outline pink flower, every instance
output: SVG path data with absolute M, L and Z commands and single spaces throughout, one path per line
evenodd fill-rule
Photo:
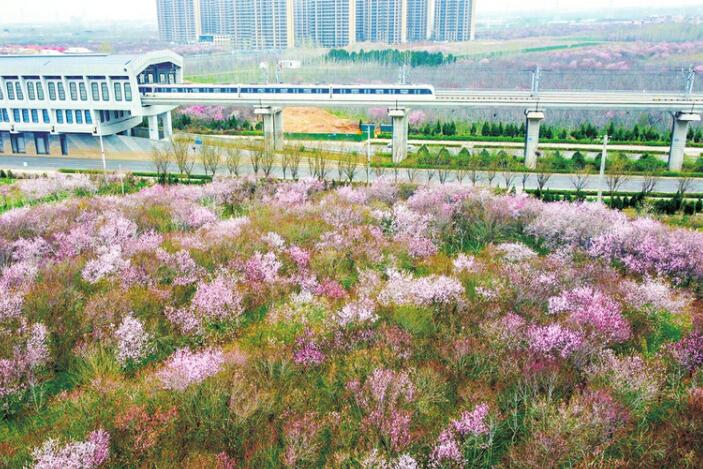
M 313 339 L 312 333 L 309 331 L 305 331 L 307 332 L 296 339 L 296 345 L 293 357 L 294 362 L 307 367 L 310 366 L 317 366 L 323 363 L 325 359 L 325 356 L 318 345 Z
M 452 261 L 454 272 L 457 274 L 468 273 L 472 273 L 477 269 L 477 265 L 474 257 L 461 253 Z
M 359 323 L 374 322 L 379 318 L 375 313 L 375 305 L 369 298 L 364 298 L 358 301 L 346 304 L 337 314 L 337 323 L 342 326 L 346 326 L 353 323 L 357 324 Z
M 309 252 L 297 246 L 291 246 L 288 250 L 289 255 L 295 263 L 300 269 L 305 269 L 309 266 L 310 258 L 311 257 Z
M 558 297 L 549 299 L 550 310 L 553 314 L 563 312 L 569 313 L 571 321 L 585 329 L 586 335 L 595 336 L 606 341 L 619 343 L 628 340 L 631 335 L 630 325 L 621 314 L 619 306 L 616 302 L 601 292 L 588 287 L 580 287 L 564 293 Z
M 149 334 L 145 331 L 142 322 L 136 319 L 131 313 L 124 317 L 115 334 L 118 341 L 118 360 L 123 367 L 130 362 L 140 362 L 150 351 L 149 342 L 151 338 Z
M 109 459 L 110 435 L 105 430 L 99 429 L 89 434 L 87 440 L 83 442 L 72 442 L 61 448 L 55 440 L 49 440 L 45 442 L 43 446 L 34 450 L 33 455 L 35 463 L 34 469 L 43 469 L 72 468 L 91 469 L 96 468 L 105 463 Z
M 579 334 L 567 329 L 556 323 L 545 326 L 530 326 L 527 331 L 528 342 L 530 350 L 543 356 L 555 358 L 559 357 L 563 358 L 567 358 L 581 348 L 583 340 Z
M 347 296 L 347 293 L 344 289 L 340 283 L 332 279 L 326 279 L 319 284 L 315 290 L 315 294 L 319 296 L 323 296 L 334 300 L 343 298 Z
M 388 272 L 389 279 L 386 285 L 379 295 L 379 303 L 386 305 L 394 304 L 399 305 L 411 304 L 429 306 L 434 304 L 445 305 L 460 302 L 464 294 L 464 287 L 458 280 L 449 277 L 433 275 L 416 279 L 409 275 L 392 270 Z
M 82 272 L 83 279 L 91 283 L 96 283 L 105 278 L 125 270 L 130 266 L 130 261 L 122 257 L 122 248 L 118 245 L 114 245 L 109 247 L 103 247 L 98 250 L 98 258 L 87 262 Z
M 463 455 L 455 436 L 450 430 L 444 430 L 439 436 L 437 441 L 430 455 L 430 466 L 434 468 L 442 467 L 447 464 L 454 464 L 464 468 Z
M 489 429 L 485 421 L 488 414 L 489 408 L 486 403 L 476 406 L 474 410 L 470 412 L 467 411 L 462 414 L 460 418 L 452 422 L 452 426 L 457 433 L 464 437 L 471 435 L 476 436 L 487 433 Z
M 404 407 L 413 401 L 415 394 L 415 388 L 406 372 L 396 372 L 391 370 L 378 368 L 367 379 L 363 386 L 356 382 L 347 383 L 347 388 L 353 393 L 356 403 L 365 413 L 364 423 L 386 437 L 395 451 L 407 446 L 411 442 L 410 427 L 412 413 Z
M 199 284 L 192 300 L 192 307 L 205 318 L 220 320 L 239 316 L 243 312 L 242 299 L 235 290 L 232 280 L 223 274 L 219 274 L 212 282 Z
M 224 363 L 224 356 L 222 352 L 217 350 L 209 349 L 199 352 L 191 352 L 187 347 L 176 351 L 166 362 L 163 368 L 156 375 L 166 389 L 182 391 L 192 384 L 197 384 L 218 373 Z
M 246 263 L 245 268 L 245 275 L 249 283 L 273 283 L 278 280 L 278 272 L 282 265 L 273 252 L 269 252 L 264 255 L 257 251 Z
M 682 366 L 690 371 L 691 371 L 703 365 L 703 335 L 695 334 L 681 340 L 671 346 L 671 353 L 675 360 Z
M 26 350 L 23 359 L 24 364 L 31 370 L 47 363 L 49 359 L 49 340 L 47 327 L 40 323 L 36 323 L 32 325 L 29 338 L 26 345 Z
M 431 239 L 423 236 L 414 236 L 403 239 L 403 240 L 407 245 L 408 252 L 412 257 L 421 258 L 429 257 L 434 255 L 438 252 L 438 248 Z

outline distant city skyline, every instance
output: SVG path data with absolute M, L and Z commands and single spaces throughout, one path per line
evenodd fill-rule
M 8 2 L 4 5 L 0 25 L 32 22 L 37 23 L 66 22 L 77 18 L 84 22 L 112 22 L 126 20 L 157 24 L 156 2 L 152 0 L 122 0 L 118 2 L 87 0 L 63 0 L 59 2 L 52 0 L 24 0 L 20 2 Z M 565 11 L 575 11 L 602 10 L 611 6 L 615 8 L 628 8 L 637 7 L 648 8 L 703 5 L 703 0 L 675 0 L 671 2 L 660 0 L 591 0 L 587 2 L 580 0 L 477 0 L 477 14 L 479 21 L 482 14 L 494 14 L 500 12 L 554 12 L 558 7 Z M 103 3 L 102 7 L 96 9 L 96 3 Z

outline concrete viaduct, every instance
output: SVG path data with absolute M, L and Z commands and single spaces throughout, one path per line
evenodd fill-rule
M 537 165 L 540 125 L 550 109 L 617 110 L 634 110 L 672 113 L 672 136 L 669 158 L 669 169 L 675 171 L 682 170 L 689 127 L 692 122 L 700 121 L 703 110 L 703 94 L 690 91 L 682 93 L 618 91 L 614 92 L 588 91 L 505 91 L 473 90 L 436 90 L 428 85 L 246 85 L 209 84 L 193 85 L 188 84 L 162 85 L 139 86 L 143 106 L 215 105 L 254 106 L 256 114 L 263 117 L 265 142 L 268 149 L 281 149 L 283 145 L 283 124 L 281 111 L 284 106 L 324 106 L 343 107 L 386 106 L 393 125 L 393 162 L 400 162 L 407 157 L 408 125 L 408 110 L 419 107 L 500 107 L 524 109 L 526 118 L 525 165 L 533 170 Z

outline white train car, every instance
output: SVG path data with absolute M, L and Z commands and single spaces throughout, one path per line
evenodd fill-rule
M 312 102 L 363 102 L 374 103 L 379 101 L 398 100 L 405 102 L 419 101 L 424 102 L 434 99 L 435 95 L 434 87 L 430 85 L 292 85 L 285 84 L 265 85 L 212 84 L 145 84 L 139 86 L 140 94 L 146 98 L 166 97 L 176 100 L 182 98 L 186 103 L 196 96 L 206 96 L 208 100 L 215 102 L 219 99 L 227 102 L 239 99 L 243 101 L 258 100 L 293 100 L 298 101 L 302 99 Z

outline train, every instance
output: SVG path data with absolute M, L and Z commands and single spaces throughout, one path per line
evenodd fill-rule
M 424 101 L 435 96 L 435 88 L 430 85 L 296 85 L 286 84 L 264 85 L 239 85 L 231 84 L 227 85 L 193 84 L 144 84 L 139 86 L 139 92 L 144 97 L 166 94 L 175 97 L 180 94 L 186 97 L 190 94 L 209 94 L 214 98 L 218 96 L 225 98 L 235 96 L 242 99 L 261 98 L 281 98 L 285 95 L 304 95 L 312 99 L 320 100 L 325 98 L 334 99 L 354 98 L 369 99 L 388 98 L 408 100 L 416 99 Z

